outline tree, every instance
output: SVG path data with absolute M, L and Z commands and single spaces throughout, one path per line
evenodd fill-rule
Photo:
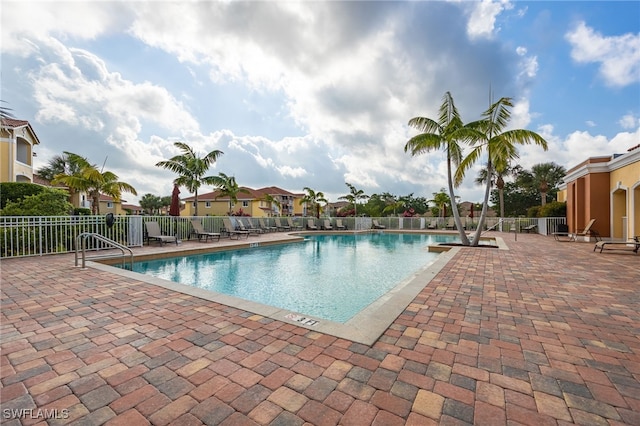
M 467 124 L 466 127 L 472 130 L 475 134 L 468 139 L 472 142 L 472 151 L 461 161 L 456 173 L 456 182 L 461 182 L 465 173 L 479 158 L 486 151 L 487 160 L 486 167 L 488 176 L 492 176 L 495 170 L 505 170 L 507 165 L 518 157 L 516 144 L 526 144 L 533 143 L 541 146 L 547 151 L 547 142 L 543 137 L 532 131 L 524 129 L 505 130 L 511 116 L 510 108 L 513 106 L 511 98 L 503 97 L 491 105 L 482 115 L 480 120 Z M 482 210 L 477 230 L 474 235 L 472 245 L 477 247 L 483 229 L 487 214 L 489 197 L 491 190 L 491 179 L 487 179 Z
M 238 193 L 250 193 L 246 188 L 240 188 L 236 181 L 234 176 L 229 176 L 223 173 L 219 173 L 219 175 L 212 178 L 211 183 L 218 188 L 220 192 L 216 199 L 220 197 L 229 196 L 229 215 L 233 214 L 232 213 L 233 206 L 238 200 Z
M 0 107 L 0 120 L 11 119 L 15 118 L 14 117 L 12 113 L 12 109 L 7 107 L 1 106 Z M 7 103 L 3 100 L 0 100 L 0 103 Z
M 358 190 L 355 186 L 351 184 L 346 182 L 345 184 L 349 187 L 350 193 L 344 196 L 339 197 L 338 199 L 349 201 L 350 203 L 354 205 L 354 216 L 357 216 L 357 204 L 358 200 L 361 200 L 369 198 L 369 196 L 365 194 L 363 190 Z
M 545 206 L 549 192 L 555 190 L 566 174 L 565 168 L 553 162 L 542 163 L 532 166 L 530 173 L 523 173 L 520 180 L 523 185 L 534 188 L 539 192 L 541 200 L 541 205 Z
M 158 211 L 163 205 L 162 199 L 158 196 L 154 195 L 150 193 L 146 193 L 139 201 L 140 207 L 142 207 L 148 214 L 152 215 L 158 212 Z
M 78 167 L 77 171 L 72 174 L 63 173 L 56 175 L 52 181 L 53 184 L 62 183 L 74 191 L 82 191 L 87 192 L 92 199 L 92 214 L 100 214 L 99 203 L 100 194 L 111 196 L 115 201 L 119 201 L 123 192 L 128 192 L 134 195 L 137 195 L 135 188 L 126 182 L 120 182 L 118 176 L 112 172 L 98 170 L 96 165 L 90 164 L 85 158 L 73 153 L 66 153 Z
M 314 207 L 316 214 L 316 218 L 320 219 L 320 215 L 322 208 L 321 203 L 327 204 L 329 202 L 325 198 L 324 194 L 319 191 L 317 192 L 312 189 L 308 187 L 302 189 L 307 193 L 302 197 L 301 202 L 311 205 Z
M 270 212 L 273 214 L 274 211 L 273 206 L 276 206 L 279 210 L 281 206 L 281 202 L 270 194 L 266 194 L 260 199 L 263 201 L 269 204 L 270 208 L 271 208 Z
M 495 186 L 498 191 L 498 202 L 500 210 L 500 217 L 505 217 L 505 211 L 504 192 L 505 184 L 504 177 L 511 175 L 516 176 L 522 172 L 522 167 L 518 165 L 512 167 L 510 164 L 505 164 L 504 167 L 494 168 L 494 172 L 492 177 L 491 186 Z M 478 185 L 487 184 L 487 180 L 489 176 L 487 168 L 482 168 L 480 171 L 478 177 L 474 180 Z
M 209 169 L 223 153 L 221 150 L 214 150 L 210 152 L 203 157 L 198 156 L 192 147 L 183 142 L 175 142 L 174 146 L 178 148 L 182 153 L 171 158 L 171 159 L 158 162 L 155 166 L 171 170 L 180 176 L 172 182 L 179 186 L 183 186 L 195 196 L 195 216 L 198 216 L 198 190 L 203 184 L 212 185 L 216 177 L 212 176 L 205 176 Z
M 62 155 L 57 155 L 53 157 L 48 161 L 47 165 L 43 166 L 36 171 L 37 174 L 48 181 L 53 181 L 56 175 L 63 174 L 70 175 L 74 175 L 79 173 L 83 165 L 88 163 L 86 159 L 75 154 L 71 153 L 65 151 Z
M 462 160 L 462 149 L 458 142 L 468 140 L 474 133 L 470 134 L 463 124 L 450 92 L 446 92 L 439 110 L 438 120 L 422 117 L 411 118 L 408 125 L 417 129 L 422 133 L 410 139 L 404 147 L 405 152 L 410 151 L 413 156 L 435 150 L 445 149 L 446 153 L 448 188 L 451 206 L 456 226 L 463 245 L 470 245 L 466 234 L 455 202 L 456 198 L 454 188 L 452 165 L 458 166 Z
M 432 202 L 437 207 L 438 216 L 442 217 L 446 217 L 446 205 L 453 205 L 449 196 L 446 192 L 445 188 L 441 188 L 440 192 L 436 193 L 433 193 L 434 198 L 428 201 Z M 455 210 L 458 210 L 456 205 Z
M 68 193 L 63 190 L 45 187 L 42 191 L 34 195 L 30 195 L 23 198 L 18 201 L 8 201 L 4 209 L 0 210 L 0 215 L 5 216 L 68 216 L 73 210 L 73 205 L 68 202 Z

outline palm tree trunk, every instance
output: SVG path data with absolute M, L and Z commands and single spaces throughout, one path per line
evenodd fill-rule
M 468 246 L 470 244 L 461 221 L 458 209 L 455 201 L 455 197 L 451 169 L 451 159 L 449 155 L 447 155 L 448 168 L 448 183 L 450 196 L 450 200 L 455 223 L 460 236 L 461 241 L 462 245 Z
M 504 218 L 504 191 L 503 189 L 499 189 L 499 193 L 500 209 L 500 214 L 501 218 Z
M 544 206 L 546 205 L 546 196 L 547 196 L 546 192 L 541 192 L 541 205 Z
M 475 247 L 479 245 L 479 241 L 483 230 L 484 224 L 486 220 L 486 213 L 487 215 L 489 197 L 491 185 L 491 180 L 487 179 L 486 187 L 480 219 L 475 233 L 471 245 Z M 492 167 L 491 160 L 488 160 L 487 169 L 489 177 L 492 171 Z

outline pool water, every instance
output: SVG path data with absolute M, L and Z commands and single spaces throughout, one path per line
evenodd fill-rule
M 456 241 L 454 236 L 414 234 L 374 233 L 368 234 L 333 235 L 315 235 L 307 237 L 304 242 L 161 259 L 134 263 L 133 271 L 184 284 L 257 302 L 307 315 L 343 323 L 347 321 L 367 306 L 421 269 L 431 264 L 439 254 L 427 251 L 429 244 Z

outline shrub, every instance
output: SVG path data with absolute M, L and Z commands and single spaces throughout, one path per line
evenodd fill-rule
M 0 215 L 7 216 L 63 216 L 67 215 L 73 210 L 73 206 L 67 201 L 68 195 L 64 190 L 41 187 L 42 191 L 34 195 L 29 195 L 18 201 L 8 201 L 6 207 L 0 210 Z
M 527 209 L 527 217 L 540 217 L 539 215 L 541 206 L 533 206 Z
M 553 202 L 549 202 L 544 206 L 540 206 L 539 217 L 566 217 L 566 202 L 559 202 L 555 201 Z
M 47 189 L 40 185 L 24 182 L 4 182 L 0 184 L 0 209 L 4 209 L 8 202 L 18 202 L 28 196 L 34 195 L 38 194 Z

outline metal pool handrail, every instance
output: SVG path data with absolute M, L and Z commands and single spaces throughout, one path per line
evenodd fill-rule
M 75 266 L 78 267 L 79 248 L 81 248 L 82 258 L 82 269 L 86 269 L 86 259 L 103 259 L 121 257 L 123 258 L 123 267 L 125 257 L 129 257 L 130 268 L 133 269 L 133 252 L 130 248 L 116 242 L 97 233 L 90 233 L 89 232 L 80 234 L 76 237 L 75 252 Z M 107 245 L 120 250 L 121 253 L 97 255 L 89 257 L 86 256 L 86 243 L 89 238 L 99 241 Z

